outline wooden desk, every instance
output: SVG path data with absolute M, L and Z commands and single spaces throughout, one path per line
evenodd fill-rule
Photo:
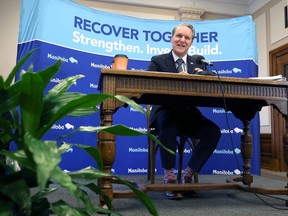
M 262 107 L 270 105 L 275 106 L 284 117 L 287 118 L 287 106 L 288 82 L 241 78 L 221 77 L 221 84 L 218 77 L 193 75 L 181 75 L 173 73 L 169 73 L 142 71 L 116 70 L 106 69 L 102 69 L 100 81 L 99 85 L 102 93 L 114 95 L 124 95 L 134 100 L 139 104 L 169 104 L 177 102 L 177 104 L 192 104 L 201 107 L 224 107 L 223 93 L 224 93 L 226 105 L 226 111 L 231 111 L 236 118 L 240 119 L 243 123 L 243 133 L 241 136 L 241 153 L 244 162 L 243 167 L 243 173 L 242 177 L 236 179 L 228 180 L 228 183 L 218 184 L 187 184 L 183 185 L 177 184 L 154 184 L 146 185 L 145 190 L 178 190 L 223 189 L 237 189 L 249 190 L 248 186 L 253 182 L 253 177 L 250 172 L 250 162 L 252 154 L 252 137 L 249 127 L 250 122 L 258 111 L 260 111 Z M 103 156 L 105 172 L 110 173 L 116 154 L 115 135 L 104 132 L 98 134 L 98 146 Z M 106 126 L 112 125 L 113 119 L 113 113 L 123 104 L 113 99 L 108 99 L 101 105 L 101 125 Z M 100 182 L 101 187 L 106 194 L 111 198 L 120 198 L 121 194 L 112 190 L 112 178 L 103 178 Z M 279 189 L 268 190 L 264 188 L 254 188 L 254 191 L 258 192 L 283 195 L 288 195 L 288 191 L 287 186 Z M 284 145 L 284 154 L 286 165 L 288 165 L 288 146 L 286 138 Z

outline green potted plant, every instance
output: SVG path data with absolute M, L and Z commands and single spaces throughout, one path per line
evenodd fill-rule
M 0 177 L 0 215 L 48 215 L 52 213 L 58 215 L 92 215 L 96 212 L 121 214 L 113 210 L 111 202 L 95 181 L 103 176 L 112 175 L 102 171 L 102 160 L 100 151 L 95 147 L 88 146 L 81 144 L 70 144 L 64 142 L 58 147 L 57 142 L 64 136 L 50 140 L 43 140 L 42 136 L 49 131 L 53 124 L 68 115 L 73 116 L 83 116 L 98 112 L 97 105 L 108 98 L 114 98 L 121 101 L 146 114 L 145 110 L 133 101 L 123 96 L 114 96 L 103 94 L 82 94 L 78 92 L 66 92 L 77 79 L 83 78 L 82 74 L 67 78 L 53 88 L 44 96 L 44 90 L 52 77 L 59 71 L 62 63 L 58 61 L 53 65 L 36 73 L 31 66 L 23 73 L 18 81 L 13 83 L 14 77 L 25 61 L 32 55 L 33 50 L 22 59 L 18 63 L 5 81 L 1 75 L 0 80 L 0 166 L 2 170 Z M 89 167 L 73 172 L 65 173 L 59 166 L 61 155 L 69 149 L 72 145 L 83 149 L 97 162 L 98 168 Z M 97 132 L 103 130 L 113 133 L 130 136 L 146 135 L 158 142 L 155 136 L 130 129 L 122 125 L 118 125 L 112 129 L 108 127 L 79 128 L 74 131 Z M 46 196 L 60 189 L 65 189 L 75 198 L 80 201 L 82 207 L 76 207 L 60 199 L 55 202 L 50 202 Z M 153 203 L 144 192 L 140 191 L 132 184 L 126 181 L 121 182 L 132 190 L 140 201 L 144 204 L 151 215 L 157 215 L 157 211 Z M 103 197 L 108 208 L 106 209 L 93 205 L 89 196 L 84 190 L 88 189 Z M 17 146 L 17 151 L 9 151 L 8 147 L 11 141 Z M 119 177 L 114 177 L 121 181 Z

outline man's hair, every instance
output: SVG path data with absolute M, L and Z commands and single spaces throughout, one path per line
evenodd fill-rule
M 183 23 L 181 24 L 180 24 L 177 26 L 173 28 L 172 32 L 172 36 L 173 36 L 177 28 L 181 27 L 179 26 L 184 26 L 189 28 L 190 29 L 191 29 L 193 35 L 193 39 L 195 35 L 195 30 L 193 26 L 193 25 L 187 23 Z

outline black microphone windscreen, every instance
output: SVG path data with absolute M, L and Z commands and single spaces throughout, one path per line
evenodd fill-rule
M 201 61 L 206 59 L 202 56 L 200 55 L 195 55 L 191 56 L 192 58 L 192 62 L 195 64 L 201 65 L 204 63 Z

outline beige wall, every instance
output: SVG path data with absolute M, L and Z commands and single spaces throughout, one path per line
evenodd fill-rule
M 151 19 L 156 19 L 173 20 L 177 19 L 178 14 L 176 10 L 163 9 L 146 7 L 134 6 L 130 6 L 119 4 L 111 3 L 95 2 L 87 0 L 75 0 L 75 2 L 79 3 L 86 6 L 91 7 L 91 8 L 104 11 L 123 15 L 136 17 L 140 18 Z
M 0 26 L 1 30 L 0 37 L 0 45 L 1 49 L 0 54 L 0 74 L 5 78 L 6 78 L 14 66 L 16 62 L 18 34 L 19 23 L 20 11 L 20 0 L 0 0 Z
M 259 66 L 259 76 L 269 76 L 269 60 L 268 62 L 269 51 L 288 43 L 288 30 L 282 27 L 284 12 L 283 6 L 287 4 L 287 0 L 274 0 L 269 2 L 264 6 L 252 14 L 256 24 Z M 7 76 L 15 64 L 16 60 L 17 43 L 19 23 L 20 5 L 20 0 L 0 0 L 0 22 L 1 30 L 0 45 L 1 49 L 0 56 L 0 74 L 5 77 Z M 179 20 L 180 16 L 176 9 L 159 8 L 155 8 L 139 6 L 133 6 L 99 2 L 88 0 L 74 0 L 79 3 L 95 9 L 136 17 L 150 19 Z M 270 120 L 270 108 L 265 108 L 261 113 L 261 133 L 271 133 Z M 233 17 L 230 13 L 230 15 L 218 13 L 207 12 L 202 15 L 201 19 L 219 19 Z
M 261 8 L 252 15 L 256 24 L 257 39 L 258 47 L 258 58 L 259 72 L 259 76 L 270 76 L 269 65 L 269 52 L 283 45 L 288 43 L 288 29 L 285 29 L 284 24 L 284 6 L 288 4 L 288 0 L 273 0 Z M 260 113 L 261 125 L 261 133 L 271 133 L 271 112 L 270 107 L 264 107 Z
M 165 5 L 163 5 L 163 8 L 154 8 L 142 6 L 131 6 L 113 3 L 105 3 L 97 1 L 81 0 L 76 0 L 74 1 L 81 4 L 95 9 L 104 11 L 114 13 L 130 16 L 147 19 L 152 19 L 173 20 L 180 20 L 180 15 L 177 10 L 178 9 L 165 9 Z M 226 15 L 214 13 L 208 12 L 210 13 L 206 13 L 202 15 L 201 19 L 205 20 L 220 19 L 226 18 L 233 17 L 233 15 Z

